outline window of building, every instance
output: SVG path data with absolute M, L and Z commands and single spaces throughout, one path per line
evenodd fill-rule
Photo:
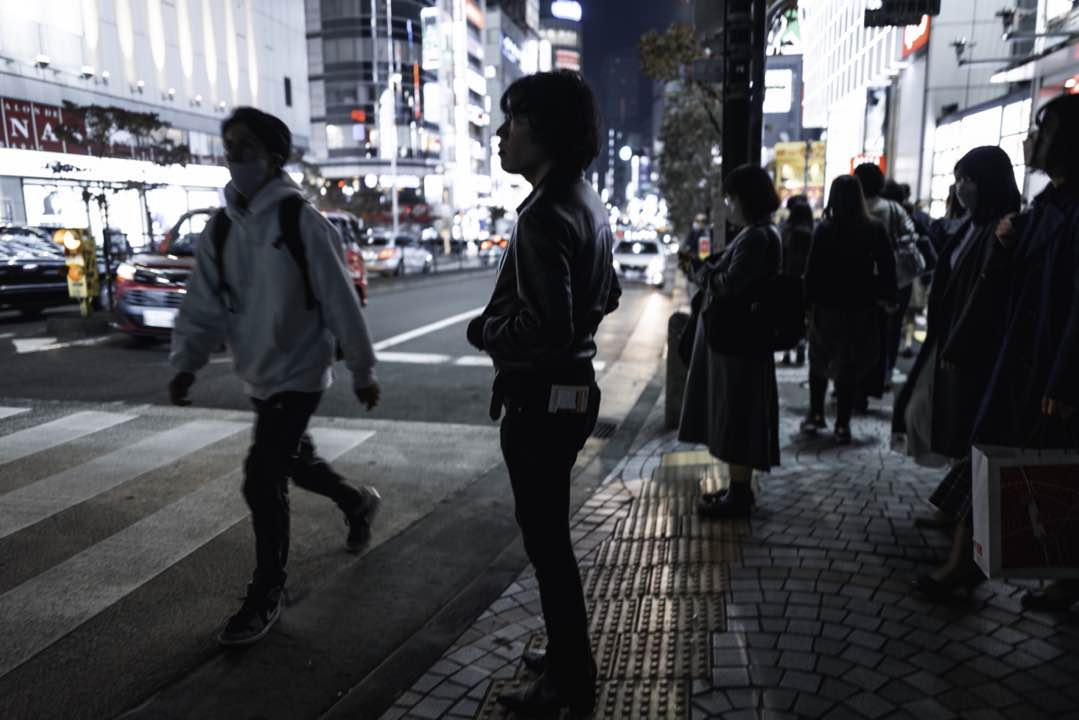
M 285 104 L 288 108 L 292 106 L 292 92 L 291 79 L 287 75 L 284 79 L 284 84 Z
M 322 0 L 322 16 L 324 20 L 333 19 L 360 17 L 365 3 L 361 0 Z

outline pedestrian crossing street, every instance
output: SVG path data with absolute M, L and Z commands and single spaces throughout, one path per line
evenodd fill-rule
M 0 688 L 9 674 L 197 552 L 207 548 L 224 533 L 245 522 L 249 513 L 241 493 L 243 456 L 250 438 L 251 418 L 247 413 L 206 411 L 207 417 L 177 409 L 74 410 L 56 415 L 56 407 L 0 406 L 0 638 Z M 400 447 L 382 447 L 374 454 L 372 438 L 413 437 L 434 455 L 459 446 L 464 459 L 445 461 L 443 472 L 459 471 L 459 463 L 476 462 L 478 447 L 490 446 L 491 462 L 497 447 L 484 433 L 468 429 L 476 439 L 462 444 L 451 430 L 440 440 L 429 425 L 424 432 L 395 433 L 384 429 L 391 421 L 368 421 L 369 429 L 360 428 L 361 421 L 334 422 L 331 428 L 315 420 L 310 429 L 320 456 L 332 461 L 351 455 L 352 465 L 374 463 L 368 456 L 404 463 L 428 461 L 424 453 Z M 301 523 L 305 508 L 316 507 L 333 519 L 334 549 L 340 552 L 344 531 L 340 515 L 328 500 L 292 490 L 294 527 Z M 242 537 L 231 544 L 236 572 L 230 572 L 229 582 L 239 591 L 249 574 L 254 552 Z M 112 499 L 151 499 L 143 516 L 117 520 Z M 58 557 L 47 567 L 33 567 L 37 552 Z M 184 476 L 189 487 L 179 494 L 169 485 Z M 54 551 L 48 546 L 53 539 L 72 548 Z M 294 537 L 293 566 L 303 540 Z M 61 533 L 53 531 L 61 519 L 68 520 Z M 154 507 L 153 499 L 174 494 Z M 339 563 L 352 557 L 341 553 Z

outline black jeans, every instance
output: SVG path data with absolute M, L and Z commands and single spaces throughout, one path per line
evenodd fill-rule
M 884 380 L 885 385 L 892 383 L 892 374 L 898 358 L 899 349 L 901 342 L 904 319 L 912 298 L 913 286 L 910 285 L 904 288 L 900 288 L 897 295 L 897 308 L 895 312 L 887 314 L 885 335 Z
M 594 428 L 599 409 L 599 388 L 592 384 L 587 412 L 582 414 L 550 414 L 542 407 L 523 408 L 507 398 L 506 413 L 501 425 L 501 447 L 510 476 L 515 502 L 515 517 L 521 529 L 526 552 L 535 569 L 548 639 L 548 656 L 551 679 L 566 691 L 575 691 L 592 682 L 591 669 L 592 659 L 583 589 L 570 535 L 569 521 L 571 474 L 577 455 Z
M 253 577 L 257 586 L 271 587 L 285 584 L 289 545 L 289 521 L 288 478 L 305 489 L 331 498 L 343 511 L 348 512 L 362 501 L 362 496 L 317 455 L 312 442 L 305 432 L 310 418 L 319 404 L 322 393 L 283 392 L 264 400 L 252 398 L 256 413 L 254 441 L 245 460 L 243 493 L 251 512 L 256 541 L 256 569 Z
M 857 383 L 848 379 L 836 381 L 836 396 L 837 403 L 836 426 L 849 428 L 855 394 L 857 389 Z M 827 377 L 813 372 L 811 367 L 810 374 L 810 416 L 815 417 L 824 417 L 824 405 L 829 381 Z

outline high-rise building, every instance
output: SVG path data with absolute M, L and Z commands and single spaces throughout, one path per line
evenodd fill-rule
M 482 5 L 475 0 L 306 0 L 310 67 L 313 157 L 327 181 L 332 203 L 366 211 L 377 222 L 390 221 L 388 198 L 396 186 L 401 203 L 400 220 L 427 223 L 435 213 L 444 217 L 475 204 L 477 197 L 488 194 L 490 183 L 485 144 L 490 117 L 484 68 L 483 31 L 486 21 Z M 372 195 L 377 209 L 370 213 Z
M 550 68 L 582 71 L 583 35 L 581 22 L 583 10 L 581 3 L 571 0 L 554 0 L 550 2 L 544 0 L 540 14 L 540 34 L 550 45 Z M 547 63 L 541 58 L 541 69 L 551 69 L 543 66 Z
M 105 219 L 98 206 L 83 201 L 83 187 L 106 188 L 110 228 L 122 231 L 137 248 L 158 237 L 190 209 L 221 204 L 220 189 L 229 181 L 220 136 L 220 123 L 236 105 L 253 105 L 279 116 L 292 128 L 294 145 L 302 150 L 309 144 L 309 119 L 303 9 L 291 0 L 250 0 L 224 3 L 207 0 L 113 0 L 64 3 L 61 13 L 54 3 L 22 2 L 18 11 L 5 12 L 0 28 L 0 118 L 0 222 L 89 227 L 97 236 Z M 192 163 L 165 167 L 150 161 L 150 151 L 118 136 L 99 157 L 57 135 L 58 124 L 71 122 L 63 103 L 119 107 L 129 112 L 154 113 L 171 126 L 162 137 L 191 148 Z

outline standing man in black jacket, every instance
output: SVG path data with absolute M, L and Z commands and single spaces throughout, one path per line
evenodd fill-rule
M 536 571 L 548 639 L 546 655 L 526 655 L 525 663 L 542 675 L 526 689 L 500 696 L 501 703 L 521 713 L 547 713 L 568 706 L 573 713 L 589 713 L 595 705 L 596 666 L 591 653 L 583 591 L 569 530 L 571 472 L 578 454 L 596 423 L 600 397 L 592 361 L 596 353 L 595 333 L 602 318 L 616 308 L 621 291 L 613 269 L 612 238 L 605 206 L 581 174 L 598 153 L 598 120 L 592 91 L 577 73 L 558 71 L 525 76 L 509 86 L 500 103 L 505 119 L 498 132 L 502 168 L 527 178 L 534 190 L 517 210 L 518 218 L 487 309 L 467 326 L 469 343 L 491 355 L 497 372 L 491 407 L 492 420 L 502 415 L 501 444 L 515 498 L 516 516 L 528 555 Z

